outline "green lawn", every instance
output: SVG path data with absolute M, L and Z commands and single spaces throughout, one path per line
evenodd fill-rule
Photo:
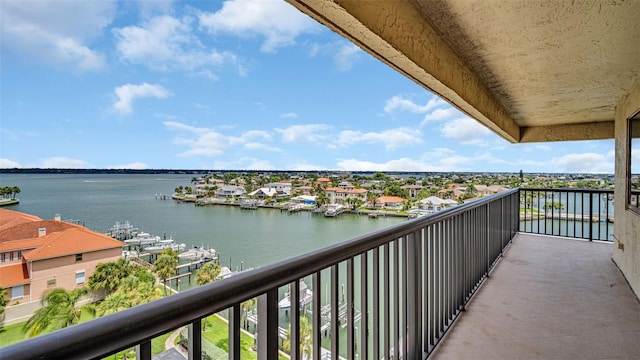
M 27 339 L 22 329 L 23 323 L 14 324 L 6 326 L 0 329 L 0 347 L 7 346 L 21 341 Z M 160 336 L 152 340 L 152 352 L 154 355 L 164 351 L 165 342 L 166 340 L 172 332 Z M 83 309 L 80 322 L 88 321 L 94 318 L 84 309 Z M 128 357 L 135 359 L 135 355 Z M 109 357 L 111 360 L 113 357 Z
M 217 316 L 214 315 L 207 318 L 207 327 L 205 332 L 203 332 L 203 338 L 205 339 L 226 352 L 228 352 L 228 324 L 223 320 Z M 241 333 L 241 359 L 257 359 L 257 354 L 251 350 L 254 341 L 253 338 L 244 333 Z

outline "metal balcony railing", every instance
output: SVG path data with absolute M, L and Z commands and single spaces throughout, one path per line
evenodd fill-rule
M 562 236 L 592 240 L 613 241 L 614 212 L 613 207 L 613 190 L 571 189 L 552 189 L 540 188 L 536 189 L 522 188 L 520 192 L 520 231 L 530 233 Z
M 482 282 L 518 230 L 520 194 L 516 189 L 387 228 L 281 262 L 243 273 L 149 303 L 37 337 L 0 349 L 0 359 L 85 359 L 100 358 L 136 346 L 138 359 L 151 359 L 151 339 L 169 331 L 187 325 L 189 330 L 189 359 L 202 358 L 201 331 L 201 318 L 228 309 L 229 329 L 229 359 L 240 359 L 241 303 L 258 296 L 257 347 L 258 359 L 277 359 L 279 349 L 279 290 L 291 286 L 290 313 L 291 359 L 302 359 L 300 316 L 308 316 L 301 310 L 299 295 L 300 280 L 310 277 L 313 296 L 310 306 L 312 350 L 310 356 L 315 359 L 346 357 L 365 359 L 397 358 L 414 359 L 424 358 L 432 351 Z M 340 299 L 341 280 L 346 282 L 346 299 Z

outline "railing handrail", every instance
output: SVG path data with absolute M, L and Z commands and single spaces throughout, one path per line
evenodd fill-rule
M 178 328 L 247 300 L 263 294 L 271 289 L 285 285 L 375 248 L 405 235 L 476 208 L 486 206 L 493 201 L 517 193 L 520 189 L 511 189 L 476 201 L 454 207 L 432 214 L 395 225 L 317 250 L 256 269 L 239 273 L 231 277 L 102 317 L 17 343 L 0 349 L 0 358 L 23 359 L 32 359 L 57 357 L 86 359 L 99 357 L 129 348 L 135 345 L 149 340 L 170 330 Z M 56 353 L 52 353 L 51 343 L 60 344 Z M 126 340 L 121 334 L 126 328 Z
M 615 190 L 611 189 L 601 189 L 579 188 L 541 188 L 523 187 L 519 190 L 526 191 L 541 191 L 570 192 L 585 192 L 600 193 L 604 193 L 613 194 Z

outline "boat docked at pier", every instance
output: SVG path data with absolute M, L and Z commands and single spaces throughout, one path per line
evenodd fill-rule
M 186 246 L 184 243 L 175 243 L 173 239 L 168 239 L 166 240 L 162 240 L 150 246 L 143 247 L 141 251 L 151 254 L 155 254 L 162 253 L 164 250 L 169 248 L 175 251 L 181 252 L 185 250 Z
M 329 204 L 324 212 L 324 216 L 327 217 L 335 217 L 339 215 L 344 212 L 345 208 L 343 205 L 339 204 Z
M 117 240 L 124 241 L 135 238 L 138 234 L 138 229 L 129 223 L 129 221 L 125 221 L 124 225 L 117 221 L 105 234 Z
M 132 238 L 123 241 L 128 245 L 141 246 L 150 245 L 155 244 L 161 241 L 160 236 L 148 234 L 150 233 L 141 232 Z
M 299 303 L 301 307 L 312 302 L 313 297 L 313 293 L 311 289 L 309 289 L 304 281 L 300 280 L 299 285 L 300 283 L 299 294 Z M 291 299 L 290 292 L 287 292 L 284 298 L 279 301 L 278 306 L 281 309 L 289 309 L 291 306 Z
M 203 260 L 207 261 L 216 260 L 217 256 L 215 249 L 206 249 L 203 247 L 194 246 L 194 247 L 179 254 L 178 257 L 180 260 L 191 261 Z

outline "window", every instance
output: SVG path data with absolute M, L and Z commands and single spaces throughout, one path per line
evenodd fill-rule
M 23 298 L 24 296 L 24 285 L 19 285 L 11 288 L 11 299 L 16 299 Z
M 76 254 L 76 262 L 82 261 L 83 257 L 82 254 Z
M 639 111 L 628 120 L 628 150 L 627 179 L 628 185 L 627 208 L 639 214 L 640 214 L 640 111 Z
M 56 285 L 56 279 L 54 278 L 47 281 L 47 286 L 48 288 L 53 287 Z
M 6 253 L 1 253 L 0 256 L 0 262 L 4 263 L 5 261 L 6 263 Z
M 14 254 L 15 253 L 11 252 L 9 254 L 9 260 L 10 262 L 14 260 Z
M 75 276 L 76 278 L 76 285 L 83 285 L 85 282 L 85 272 L 83 271 L 79 271 L 81 272 L 76 272 Z
M 22 258 L 22 253 L 23 252 L 19 251 L 18 250 L 17 255 L 18 260 L 21 260 Z

